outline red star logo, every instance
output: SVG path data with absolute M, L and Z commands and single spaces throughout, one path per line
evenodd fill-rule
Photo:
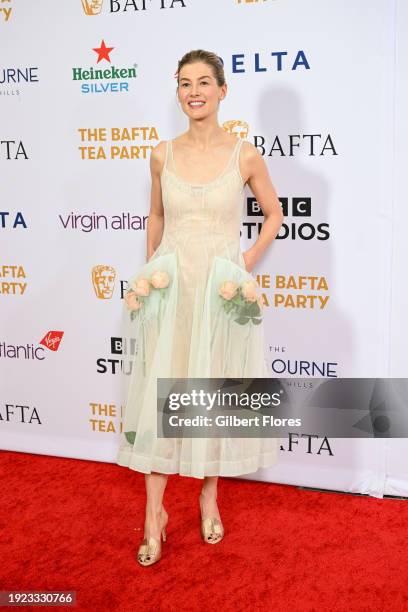
M 108 46 L 107 48 L 103 39 L 100 46 L 100 48 L 93 48 L 93 49 L 97 54 L 98 52 L 98 58 L 97 63 L 99 63 L 102 59 L 106 59 L 107 61 L 111 62 L 109 55 L 112 50 L 114 49 L 113 47 L 109 48 Z

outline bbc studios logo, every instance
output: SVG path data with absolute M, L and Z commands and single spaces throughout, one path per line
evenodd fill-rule
M 118 337 L 110 337 L 109 342 L 109 352 L 108 356 L 98 357 L 96 360 L 96 372 L 100 374 L 115 375 L 122 374 L 127 376 L 131 374 L 132 372 L 134 358 L 138 351 L 136 339 L 134 338 Z
M 275 240 L 279 240 L 326 241 L 330 239 L 330 227 L 328 222 L 321 222 L 315 223 L 312 219 L 312 201 L 311 197 L 306 196 L 304 197 L 279 197 L 283 213 L 285 218 Z M 256 199 L 252 196 L 247 198 L 246 211 L 246 216 L 250 219 L 243 222 L 244 233 L 248 239 L 254 239 L 259 235 L 262 227 L 262 220 L 256 220 L 257 217 L 263 219 L 263 212 Z

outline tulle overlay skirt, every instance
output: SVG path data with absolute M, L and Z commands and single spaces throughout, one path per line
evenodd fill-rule
M 258 286 L 253 275 L 246 271 L 241 251 L 237 249 L 231 253 L 191 260 L 191 255 L 179 250 L 168 251 L 160 247 L 130 280 L 123 310 L 123 331 L 126 347 L 134 346 L 134 353 L 129 355 L 131 370 L 122 375 L 123 389 L 122 427 L 117 464 L 142 472 L 176 473 L 201 479 L 207 476 L 236 476 L 252 473 L 261 468 L 276 464 L 279 442 L 278 438 L 186 438 L 157 438 L 157 378 L 231 378 L 272 377 L 272 372 L 265 358 L 263 312 Z M 234 287 L 242 287 L 250 298 L 255 282 L 257 289 L 257 301 L 249 301 L 231 297 Z M 137 281 L 139 291 L 137 299 L 132 293 Z M 144 287 L 147 294 L 140 297 Z

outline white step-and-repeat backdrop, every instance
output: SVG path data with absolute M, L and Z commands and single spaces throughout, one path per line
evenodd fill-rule
M 176 62 L 189 50 L 202 48 L 216 52 L 223 60 L 229 91 L 218 112 L 220 125 L 253 143 L 263 153 L 285 214 L 284 224 L 270 249 L 255 270 L 264 297 L 268 356 L 276 376 L 302 378 L 307 389 L 316 377 L 407 377 L 407 215 L 405 203 L 407 107 L 407 5 L 399 0 L 362 0 L 353 3 L 340 0 L 73 0 L 69 2 L 0 0 L 0 192 L 0 304 L 1 448 L 6 449 L 115 462 L 121 419 L 121 370 L 131 362 L 121 340 L 121 312 L 126 281 L 145 261 L 146 221 L 150 203 L 149 154 L 154 146 L 187 130 L 187 120 L 176 102 Z M 405 439 L 324 439 L 306 431 L 300 438 L 282 441 L 279 465 L 248 477 L 263 480 L 377 495 L 408 495 L 407 443 Z M 242 229 L 242 248 L 250 246 L 258 235 L 263 217 L 248 187 Z

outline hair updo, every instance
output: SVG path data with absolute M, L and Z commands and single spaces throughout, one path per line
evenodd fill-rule
M 178 86 L 179 84 L 179 76 L 181 68 L 185 65 L 197 62 L 201 62 L 205 63 L 211 67 L 218 86 L 221 86 L 225 84 L 225 78 L 223 62 L 221 58 L 214 53 L 200 49 L 196 50 L 193 50 L 185 54 L 179 61 L 176 75 Z

